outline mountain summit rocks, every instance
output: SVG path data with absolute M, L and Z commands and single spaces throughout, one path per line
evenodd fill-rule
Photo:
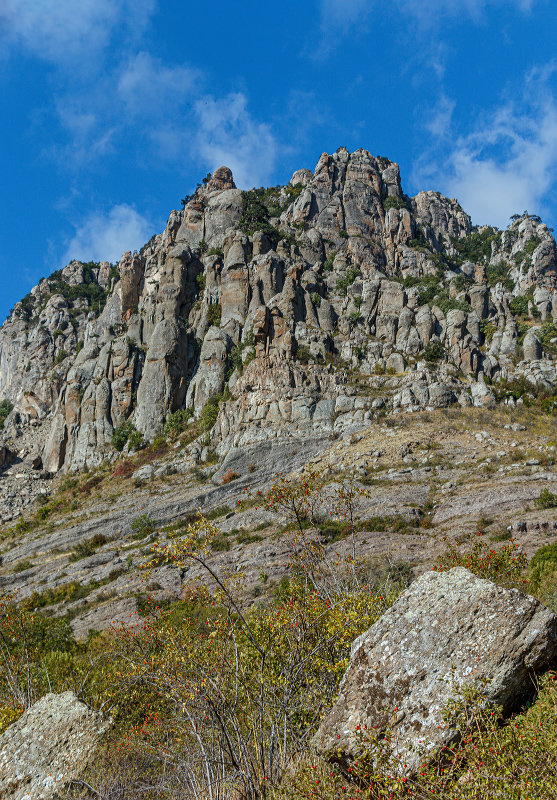
M 348 668 L 341 685 L 338 699 L 316 734 L 314 744 L 321 754 L 347 768 L 357 757 L 364 743 L 366 729 L 378 735 L 389 729 L 394 736 L 388 743 L 393 756 L 400 757 L 401 770 L 415 771 L 422 758 L 454 740 L 455 730 L 444 721 L 443 710 L 465 685 L 477 686 L 487 701 L 503 706 L 504 713 L 516 709 L 532 693 L 532 676 L 557 664 L 557 617 L 533 597 L 497 586 L 459 567 L 442 573 L 429 572 L 421 576 L 371 628 L 353 643 Z
M 125 253 L 118 264 L 73 262 L 44 279 L 16 306 L 0 330 L 0 397 L 15 404 L 3 427 L 0 443 L 52 473 L 95 466 L 115 456 L 111 442 L 114 431 L 126 422 L 151 441 L 169 415 L 187 405 L 198 419 L 208 401 L 221 399 L 209 446 L 222 460 L 231 450 L 271 442 L 341 435 L 354 431 L 379 414 L 462 405 L 492 405 L 496 396 L 488 386 L 515 381 L 553 395 L 556 381 L 557 251 L 553 235 L 537 216 L 516 217 L 505 231 L 475 226 L 457 201 L 428 190 L 411 198 L 403 193 L 398 165 L 387 158 L 343 149 L 321 156 L 314 171 L 299 169 L 287 185 L 243 192 L 236 188 L 229 168 L 219 167 L 169 218 L 165 229 L 135 253 Z M 516 392 L 503 392 L 505 402 L 516 403 Z

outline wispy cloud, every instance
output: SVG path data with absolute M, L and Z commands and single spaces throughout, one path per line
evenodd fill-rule
M 151 114 L 165 112 L 171 107 L 176 111 L 191 95 L 201 77 L 199 70 L 185 65 L 167 66 L 159 59 L 153 58 L 148 52 L 142 51 L 132 57 L 123 65 L 117 80 L 117 93 L 124 104 L 127 112 L 135 115 L 147 112 Z
M 514 7 L 525 14 L 531 10 L 536 0 L 450 0 L 450 3 L 445 0 L 397 0 L 399 4 L 405 12 L 410 14 L 425 27 L 430 28 L 435 27 L 447 19 L 461 19 L 464 14 L 473 21 L 481 22 L 487 10 L 491 7 L 503 6 Z
M 247 108 L 247 98 L 243 93 L 237 92 L 220 99 L 209 96 L 200 99 L 195 105 L 198 126 L 196 138 L 198 154 L 211 170 L 225 164 L 232 169 L 237 185 L 245 188 L 255 186 L 267 182 L 273 173 L 278 152 L 278 143 L 275 135 L 269 125 L 255 120 Z
M 75 234 L 68 243 L 62 262 L 67 263 L 74 258 L 85 261 L 92 260 L 99 260 L 117 261 L 125 251 L 139 249 L 150 237 L 154 231 L 155 227 L 147 218 L 139 213 L 133 207 L 123 204 L 114 206 L 108 213 L 97 212 L 90 214 L 76 226 Z
M 70 92 L 57 98 L 56 108 L 57 120 L 66 135 L 65 145 L 58 144 L 54 152 L 59 160 L 74 171 L 89 167 L 97 161 L 117 152 L 125 142 L 138 147 L 144 160 L 147 152 L 160 163 L 179 160 L 185 163 L 189 159 L 210 170 L 224 164 L 232 169 L 238 185 L 244 187 L 259 185 L 270 178 L 275 167 L 279 148 L 278 139 L 270 124 L 258 120 L 249 109 L 247 95 L 238 92 L 219 97 L 203 94 L 205 79 L 200 71 L 187 65 L 166 66 L 146 53 L 140 53 L 103 80 L 98 82 L 87 92 Z M 142 123 L 148 117 L 149 125 Z
M 122 26 L 127 31 L 135 32 L 143 28 L 156 5 L 156 0 L 59 0 L 3 0 L 0 4 L 0 33 L 4 46 L 22 46 L 33 54 L 50 62 L 61 64 L 90 62 L 90 58 L 108 45 L 117 26 Z
M 427 27 L 434 27 L 447 18 L 461 18 L 463 14 L 475 21 L 481 21 L 483 15 L 490 6 L 513 6 L 523 12 L 529 12 L 537 0 L 395 0 L 391 5 L 392 11 L 397 14 L 401 12 L 411 16 Z M 321 17 L 322 29 L 325 34 L 332 28 L 345 31 L 364 21 L 371 10 L 385 12 L 384 5 L 376 0 L 321 0 Z
M 331 26 L 343 28 L 347 28 L 356 22 L 368 11 L 373 4 L 372 0 L 322 0 L 321 7 L 322 23 L 325 28 Z
M 557 102 L 545 81 L 552 70 L 531 72 L 526 79 L 522 100 L 504 103 L 484 115 L 468 133 L 459 135 L 453 127 L 443 131 L 439 128 L 437 140 L 419 164 L 413 176 L 414 184 L 423 187 L 425 180 L 451 197 L 456 197 L 477 224 L 491 223 L 500 226 L 506 225 L 511 214 L 525 210 L 544 214 L 546 198 L 557 177 Z
M 451 129 L 453 113 L 456 105 L 455 101 L 448 97 L 443 93 L 434 107 L 426 115 L 425 127 L 431 135 L 438 139 L 443 139 L 449 135 Z

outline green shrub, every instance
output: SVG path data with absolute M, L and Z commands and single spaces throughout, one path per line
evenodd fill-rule
M 222 312 L 222 308 L 220 303 L 214 303 L 209 306 L 208 313 L 208 320 L 210 325 L 213 326 L 219 327 L 221 323 Z
M 472 313 L 472 308 L 470 304 L 464 301 L 453 298 L 449 298 L 448 294 L 442 293 L 435 303 L 446 316 L 450 310 L 459 310 L 468 313 Z
M 312 360 L 312 356 L 309 347 L 306 345 L 300 345 L 296 350 L 294 356 L 295 360 L 302 364 L 308 364 Z
M 211 549 L 217 552 L 225 551 L 229 551 L 231 546 L 229 540 L 224 536 L 214 538 L 211 542 Z
M 142 514 L 133 520 L 131 524 L 131 530 L 138 534 L 137 538 L 143 538 L 153 532 L 155 525 L 154 521 L 150 518 L 148 514 Z
M 207 255 L 210 256 L 218 256 L 219 258 L 223 258 L 224 254 L 222 249 L 218 247 L 212 247 L 207 250 Z
M 551 344 L 551 340 L 557 338 L 557 326 L 552 320 L 547 320 L 542 323 L 538 336 L 541 343 L 544 347 L 550 350 L 557 349 L 555 344 Z
M 69 562 L 74 562 L 93 555 L 96 551 L 98 549 L 108 541 L 107 537 L 99 533 L 82 542 L 77 544 L 73 549 L 72 553 L 69 558 Z
M 345 276 L 337 281 L 336 286 L 336 290 L 341 297 L 346 297 L 347 293 L 348 287 L 352 285 L 358 277 L 360 277 L 362 273 L 361 273 L 360 269 L 353 267 L 349 267 L 346 272 Z
M 201 292 L 205 289 L 206 281 L 205 274 L 201 272 L 196 277 L 196 282 L 198 287 Z
M 84 268 L 83 283 L 76 285 L 71 285 L 62 279 L 62 270 L 55 271 L 48 279 L 47 278 L 51 294 L 61 294 L 70 304 L 77 299 L 84 298 L 87 302 L 91 311 L 97 314 L 101 312 L 105 305 L 108 294 L 97 282 L 95 277 L 94 270 L 100 266 L 98 262 L 91 261 L 84 264 Z
M 190 408 L 182 408 L 168 415 L 163 429 L 165 436 L 176 437 L 186 429 L 190 420 L 193 416 L 193 410 Z
M 457 254 L 457 262 L 462 263 L 468 260 L 476 263 L 491 257 L 491 246 L 492 242 L 500 240 L 501 234 L 496 228 L 490 227 L 486 227 L 482 232 L 476 231 L 465 237 L 461 238 L 455 237 L 451 238 L 451 243 Z
M 54 363 L 57 365 L 61 363 L 67 358 L 69 354 L 63 349 L 61 349 L 57 354 L 55 358 Z
M 532 255 L 535 250 L 541 242 L 541 238 L 537 236 L 534 236 L 530 239 L 529 239 L 525 246 L 524 251 L 527 255 Z
M 494 265 L 488 265 L 486 268 L 486 277 L 487 283 L 491 286 L 495 286 L 497 283 L 501 282 L 507 291 L 512 291 L 514 287 L 514 282 L 509 278 L 510 265 L 505 263 L 501 263 Z
M 12 569 L 12 573 L 19 573 L 33 568 L 34 564 L 28 559 L 24 559 L 16 563 Z
M 128 438 L 128 443 L 129 449 L 133 451 L 137 451 L 143 449 L 146 445 L 146 443 L 141 432 L 134 429 L 130 434 Z
M 393 208 L 400 209 L 402 208 L 411 209 L 410 200 L 404 193 L 402 197 L 394 196 L 388 196 L 383 199 L 383 207 L 385 211 L 387 211 Z
M 484 335 L 485 341 L 489 344 L 492 340 L 495 333 L 498 327 L 492 322 L 484 319 L 480 321 L 480 332 Z
M 26 609 L 30 609 L 41 608 L 66 601 L 71 602 L 85 597 L 97 588 L 103 585 L 103 581 L 92 580 L 87 584 L 82 584 L 77 581 L 75 581 L 52 588 L 47 589 L 41 592 L 34 592 L 22 602 L 22 606 Z
M 537 508 L 544 509 L 557 508 L 557 494 L 552 492 L 546 487 L 541 491 L 539 496 L 535 501 Z
M 115 428 L 111 441 L 112 445 L 117 451 L 121 452 L 124 448 L 130 436 L 135 430 L 135 428 L 131 420 L 126 420 L 123 424 Z
M 3 428 L 5 420 L 14 407 L 12 402 L 6 399 L 5 399 L 0 402 L 0 429 Z
M 517 296 L 512 299 L 510 304 L 510 308 L 513 315 L 523 317 L 529 317 L 529 312 L 528 306 L 529 304 L 529 300 L 528 296 Z
M 236 369 L 241 374 L 244 367 L 252 361 L 255 357 L 255 352 L 254 347 L 255 341 L 253 328 L 250 328 L 243 341 L 238 344 L 233 346 L 229 355 L 229 369 L 227 375 L 227 380 Z M 244 351 L 248 348 L 252 349 L 243 357 Z
M 530 563 L 530 570 L 532 578 L 534 584 L 539 583 L 539 576 L 544 569 L 549 565 L 553 570 L 557 569 L 557 543 L 543 546 L 536 551 Z M 557 498 L 554 494 L 553 497 Z
M 214 397 L 210 398 L 206 404 L 202 409 L 199 418 L 199 423 L 202 430 L 208 433 L 214 426 L 218 417 L 219 407 L 220 403 L 223 399 L 222 395 L 215 395 Z
M 420 225 L 417 228 L 415 237 L 407 242 L 407 246 L 416 249 L 426 249 L 430 246 L 423 230 Z
M 242 200 L 243 206 L 242 215 L 238 226 L 246 235 L 251 236 L 257 231 L 264 233 L 272 243 L 273 248 L 275 249 L 280 239 L 284 238 L 284 234 L 276 228 L 271 225 L 269 221 L 270 216 L 278 216 L 279 208 L 271 203 L 267 204 L 265 201 L 269 202 L 269 195 L 268 190 L 262 189 L 254 189 L 242 192 Z
M 530 591 L 536 595 L 541 601 L 553 611 L 557 611 L 557 543 L 540 547 L 532 558 L 530 565 Z
M 491 581 L 499 585 L 509 588 L 517 588 L 525 590 L 528 582 L 523 575 L 528 564 L 528 559 L 513 540 L 507 545 L 503 545 L 498 549 L 490 548 L 479 533 L 471 548 L 465 550 L 460 543 L 449 542 L 445 538 L 446 550 L 437 560 L 434 570 L 439 571 L 446 571 L 457 566 L 464 567 L 477 576 Z
M 429 362 L 434 362 L 439 360 L 443 358 L 445 354 L 445 350 L 442 344 L 438 341 L 434 341 L 427 344 L 422 353 L 424 359 Z
M 228 506 L 220 506 L 211 510 L 204 515 L 207 520 L 213 521 L 229 514 L 233 512 L 233 509 Z
M 464 291 L 470 287 L 473 283 L 473 279 L 463 274 L 459 274 L 452 282 L 458 292 Z
M 324 264 L 324 269 L 329 272 L 333 270 L 333 265 L 336 254 L 336 252 L 332 253 L 325 259 Z
M 322 299 L 318 292 L 314 292 L 310 295 L 313 305 L 317 308 L 320 304 Z
M 441 292 L 440 276 L 436 275 L 428 275 L 421 278 L 410 277 L 403 280 L 403 284 L 407 289 L 417 285 L 418 291 L 418 301 L 420 306 L 431 303 L 436 296 Z

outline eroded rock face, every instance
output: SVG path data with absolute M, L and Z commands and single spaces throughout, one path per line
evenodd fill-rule
M 374 625 L 353 643 L 349 667 L 343 679 L 337 701 L 316 735 L 314 744 L 322 755 L 347 767 L 356 757 L 362 745 L 362 730 L 375 728 L 377 733 L 391 726 L 394 735 L 391 752 L 401 756 L 400 763 L 412 772 L 420 762 L 420 749 L 430 754 L 453 739 L 456 732 L 443 721 L 443 708 L 462 686 L 473 684 L 481 690 L 487 700 L 499 704 L 507 711 L 524 701 L 532 691 L 531 675 L 557 664 L 557 617 L 536 600 L 515 590 L 503 589 L 458 567 L 444 573 L 429 572 L 420 577 Z
M 3 800 L 53 800 L 69 781 L 80 776 L 94 757 L 102 736 L 110 728 L 110 721 L 80 702 L 73 693 L 68 691 L 62 694 L 48 694 L 36 703 L 0 736 L 0 795 Z
M 34 451 L 47 472 L 95 467 L 113 455 L 113 430 L 129 421 L 149 440 L 159 432 L 170 414 L 186 405 L 197 415 L 214 395 L 225 395 L 210 446 L 224 457 L 229 449 L 272 440 L 341 434 L 361 426 L 376 414 L 435 408 L 453 404 L 490 405 L 496 396 L 485 384 L 519 378 L 553 391 L 557 378 L 556 351 L 545 330 L 533 329 L 522 340 L 513 303 L 516 298 L 545 324 L 557 317 L 557 253 L 551 232 L 538 218 L 520 217 L 503 232 L 475 227 L 457 201 L 428 190 L 409 199 L 403 192 L 398 164 L 362 149 L 352 153 L 343 148 L 321 156 L 315 170 L 297 170 L 288 185 L 271 190 L 267 223 L 244 219 L 246 195 L 236 188 L 229 168 L 219 167 L 178 211 L 172 211 L 165 229 L 136 253 L 125 253 L 118 265 L 73 263 L 43 280 L 16 307 L 0 331 L 0 399 L 15 404 L 0 433 L 0 445 L 12 451 Z M 474 251 L 472 233 L 487 240 L 492 253 Z M 370 391 L 350 386 L 354 373 L 364 377 Z M 464 242 L 467 258 L 458 256 Z M 494 281 L 497 269 L 505 279 Z

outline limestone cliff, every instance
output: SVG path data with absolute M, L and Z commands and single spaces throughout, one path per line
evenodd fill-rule
M 536 216 L 517 216 L 505 231 L 475 227 L 457 202 L 430 190 L 410 198 L 403 194 L 398 165 L 361 149 L 352 154 L 342 148 L 332 155 L 322 154 L 315 171 L 297 170 L 288 185 L 246 192 L 236 189 L 230 170 L 221 166 L 168 220 L 166 228 L 136 253 L 125 253 L 118 265 L 74 262 L 40 282 L 14 309 L 0 330 L 0 399 L 15 404 L 0 433 L 0 446 L 50 473 L 95 465 L 113 456 L 113 432 L 127 421 L 147 439 L 153 439 L 169 415 L 186 406 L 198 416 L 212 397 L 221 400 L 211 443 L 220 455 L 267 440 L 324 436 L 356 428 L 376 415 L 432 407 L 522 402 L 513 386 L 544 395 L 554 404 L 557 369 L 557 250 L 551 231 Z

